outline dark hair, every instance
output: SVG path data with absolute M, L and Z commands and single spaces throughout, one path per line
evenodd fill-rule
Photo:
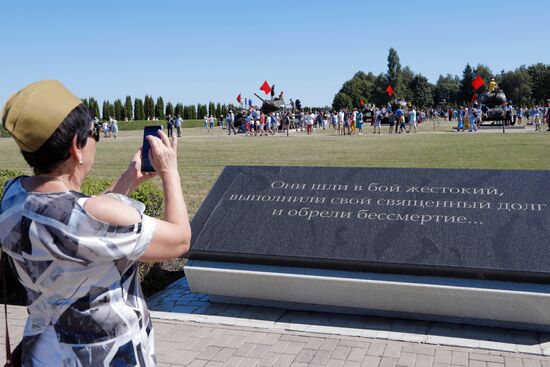
M 22 151 L 23 156 L 28 164 L 32 167 L 35 174 L 43 174 L 52 172 L 70 157 L 70 149 L 74 137 L 77 136 L 77 145 L 81 148 L 86 145 L 93 114 L 87 106 L 80 104 L 70 112 L 46 142 L 35 152 L 28 152 Z

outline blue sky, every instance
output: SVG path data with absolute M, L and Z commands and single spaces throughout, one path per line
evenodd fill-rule
M 461 74 L 466 64 L 487 64 L 494 71 L 514 69 L 523 64 L 550 63 L 550 28 L 547 24 L 550 13 L 550 1 L 523 0 L 449 1 L 424 0 L 362 1 L 343 0 L 293 1 L 281 0 L 249 2 L 204 0 L 200 1 L 38 1 L 0 1 L 0 105 L 4 103 L 10 95 L 29 83 L 44 79 L 58 79 L 80 97 L 94 96 L 99 100 L 149 95 L 187 104 L 211 102 L 234 103 L 236 95 L 253 96 L 265 79 L 284 92 L 287 98 L 300 98 L 304 105 L 316 106 L 329 105 L 342 84 L 358 71 L 386 72 L 388 48 L 395 47 L 403 65 L 435 82 L 440 74 Z

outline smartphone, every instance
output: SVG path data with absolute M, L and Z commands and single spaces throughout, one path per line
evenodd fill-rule
M 150 144 L 148 140 L 147 141 L 147 136 L 151 135 L 159 137 L 158 131 L 163 129 L 163 126 L 159 125 L 153 126 L 145 126 L 144 130 L 141 162 L 142 160 L 141 169 L 142 172 L 154 172 L 155 170 L 152 165 L 149 159 Z

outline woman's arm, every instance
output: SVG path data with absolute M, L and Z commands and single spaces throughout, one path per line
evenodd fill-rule
M 127 169 L 104 193 L 116 193 L 128 196 L 140 185 L 144 182 L 156 176 L 155 172 L 151 173 L 145 173 L 141 172 L 141 149 L 139 149 L 134 155 Z
M 170 141 L 164 133 L 159 131 L 160 139 L 153 136 L 148 137 L 151 146 L 150 159 L 152 164 L 162 181 L 164 198 L 164 216 L 163 220 L 156 219 L 156 226 L 153 236 L 147 249 L 139 261 L 160 261 L 179 257 L 188 252 L 191 239 L 191 230 L 186 205 L 182 194 L 180 178 L 177 168 L 177 139 L 174 135 Z M 137 210 L 127 205 L 105 195 L 100 195 L 88 199 L 84 205 L 87 212 L 97 219 L 110 224 L 124 226 L 139 223 L 141 219 Z M 122 181 L 123 175 L 119 181 Z

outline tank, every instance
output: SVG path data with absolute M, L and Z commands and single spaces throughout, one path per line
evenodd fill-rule
M 494 124 L 495 121 L 500 121 L 504 122 L 505 118 L 505 112 L 503 108 L 507 101 L 506 96 L 502 90 L 497 91 L 493 92 L 486 91 L 480 94 L 478 98 L 478 101 L 481 107 L 482 115 L 482 122 L 491 122 Z
M 256 97 L 260 99 L 262 101 L 262 105 L 260 109 L 261 113 L 267 114 L 280 111 L 281 110 L 285 107 L 284 99 L 282 98 L 275 98 L 272 100 L 265 100 L 261 97 L 258 94 L 254 93 Z

